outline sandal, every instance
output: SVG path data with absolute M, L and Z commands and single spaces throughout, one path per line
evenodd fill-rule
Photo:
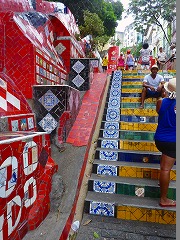
M 176 207 L 176 201 L 172 200 L 170 200 L 170 202 L 166 204 L 159 203 L 160 206 L 163 207 Z

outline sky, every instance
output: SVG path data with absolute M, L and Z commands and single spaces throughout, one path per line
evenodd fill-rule
M 126 14 L 124 12 L 122 15 L 122 20 L 120 21 L 118 21 L 118 25 L 116 29 L 118 31 L 123 32 L 126 26 L 133 22 L 133 20 L 132 16 L 130 16 L 126 18 L 125 17 Z M 124 9 L 127 9 L 128 8 L 129 0 L 120 0 L 124 7 Z

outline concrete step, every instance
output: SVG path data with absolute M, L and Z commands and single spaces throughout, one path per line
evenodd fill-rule
M 153 179 L 159 179 L 160 173 L 160 164 L 155 163 L 143 162 L 138 162 L 114 161 L 108 161 L 95 159 L 93 162 L 93 167 L 92 172 L 96 174 L 107 174 L 119 176 L 124 177 L 138 178 Z M 176 181 L 176 163 L 171 170 L 170 174 L 170 178 L 172 181 Z
M 115 176 L 103 174 L 93 174 L 92 172 L 91 176 L 88 181 L 88 191 L 91 191 L 103 193 L 117 194 L 121 194 L 139 197 L 145 197 L 160 198 L 160 188 L 158 184 L 158 179 L 139 178 L 137 177 L 133 178 L 129 177 Z M 176 200 L 176 181 L 172 180 L 170 183 L 168 191 L 168 197 L 171 199 Z
M 113 140 L 111 139 L 101 139 L 97 141 L 97 147 L 104 148 L 107 150 L 112 150 L 116 149 L 125 150 L 145 151 L 159 152 L 159 151 L 156 147 L 154 140 L 153 141 L 145 140 L 119 140 L 118 142 L 118 139 Z
M 133 102 L 137 103 L 141 101 L 141 97 L 121 97 L 121 102 L 125 103 L 126 102 Z M 152 103 L 156 104 L 157 99 L 155 98 L 149 98 L 144 101 L 147 103 Z
M 176 207 L 159 207 L 159 198 L 140 197 L 124 195 L 104 193 L 100 193 L 89 191 L 86 195 L 84 209 L 85 213 L 112 217 L 120 219 L 129 220 L 151 222 L 165 224 L 176 224 Z
M 159 163 L 161 155 L 161 153 L 160 152 L 142 151 L 127 150 L 117 149 L 110 150 L 105 148 L 96 148 L 95 155 L 95 157 L 93 158 L 97 159 L 109 161 L 116 161 L 135 162 L 140 162 Z
M 129 140 L 142 140 L 146 141 L 147 140 L 154 141 L 154 131 L 149 131 L 127 130 L 110 129 L 112 128 L 108 129 L 100 129 L 99 134 L 99 139 L 103 139 L 102 138 L 106 139 Z

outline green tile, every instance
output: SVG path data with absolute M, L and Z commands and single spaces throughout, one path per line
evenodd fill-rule
M 120 131 L 120 139 L 123 140 L 145 140 L 154 141 L 154 133 L 150 132 L 148 133 L 140 132 L 124 131 Z

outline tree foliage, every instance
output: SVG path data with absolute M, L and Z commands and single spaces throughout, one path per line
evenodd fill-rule
M 104 30 L 105 34 L 109 36 L 113 36 L 115 32 L 115 29 L 117 25 L 117 20 L 121 20 L 122 12 L 124 11 L 122 3 L 120 1 L 114 2 L 115 1 L 99 0 L 54 0 L 54 2 L 60 2 L 64 4 L 68 7 L 74 16 L 79 26 L 83 26 L 84 24 L 84 11 L 88 11 L 92 13 L 96 13 L 102 21 L 104 26 Z
M 176 0 L 170 0 L 172 1 L 166 0 L 139 0 L 132 0 L 129 4 L 129 6 L 128 13 L 132 13 L 134 17 L 134 23 L 137 31 L 142 32 L 143 32 L 143 27 L 145 26 L 149 26 L 153 24 L 157 25 L 161 28 L 164 33 L 164 35 L 168 42 L 170 41 L 166 35 L 166 34 L 160 21 L 160 19 L 166 20 L 167 22 L 171 23 L 173 20 L 176 14 Z
M 103 35 L 104 33 L 104 28 L 102 20 L 99 17 L 96 13 L 92 13 L 87 10 L 85 11 L 84 12 L 84 25 L 79 26 L 80 32 L 82 37 L 84 37 L 88 35 L 91 35 L 94 39 L 94 37 Z

